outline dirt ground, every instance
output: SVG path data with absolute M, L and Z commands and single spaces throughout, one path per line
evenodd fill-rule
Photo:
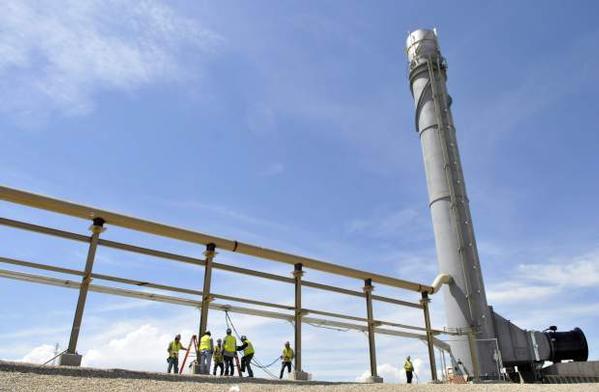
M 12 372 L 0 372 L 0 391 L 23 391 L 32 392 L 41 391 L 126 392 L 135 391 L 162 392 L 166 391 L 173 392 L 199 391 L 206 392 L 272 392 L 276 391 L 287 392 L 388 392 L 395 391 L 434 392 L 473 391 L 498 392 L 558 392 L 565 391 L 588 392 L 599 392 L 599 384 L 549 385 L 520 385 L 516 384 L 486 385 L 396 385 L 390 384 L 368 385 L 350 384 L 326 385 L 299 385 L 253 384 L 249 383 L 239 384 L 231 383 L 221 384 L 190 382 L 180 382 L 132 379 L 81 377 Z

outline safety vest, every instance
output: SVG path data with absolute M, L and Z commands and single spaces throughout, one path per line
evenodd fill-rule
M 244 344 L 248 344 L 247 345 L 244 350 L 244 356 L 247 356 L 254 353 L 255 352 L 252 344 L 249 340 L 250 339 L 246 339 L 244 342 Z
M 179 342 L 173 341 L 169 344 L 168 348 L 169 356 L 173 358 L 177 358 L 178 357 L 178 353 L 182 348 L 182 344 Z
M 209 351 L 211 350 L 211 346 L 210 342 L 211 340 L 211 336 L 206 334 L 200 339 L 200 343 L 199 350 L 202 351 Z
M 213 358 L 216 364 L 221 363 L 223 362 L 223 358 L 222 347 L 218 346 L 217 345 L 214 349 L 214 350 Z
M 284 363 L 285 362 L 291 362 L 292 358 L 293 360 L 294 354 L 293 349 L 285 347 L 284 347 L 282 354 Z
M 414 370 L 413 364 L 408 360 L 406 360 L 404 364 L 404 367 L 405 371 L 409 372 L 413 372 Z
M 236 339 L 235 337 L 231 335 L 227 335 L 224 339 L 224 343 L 223 345 L 224 351 L 233 353 L 236 352 Z

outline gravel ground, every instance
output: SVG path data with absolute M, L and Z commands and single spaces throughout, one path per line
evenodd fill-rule
M 358 385 L 328 385 L 324 386 L 256 384 L 247 383 L 241 384 L 220 384 L 189 382 L 175 382 L 152 380 L 84 377 L 79 377 L 12 372 L 0 372 L 0 391 L 25 391 L 29 392 L 44 391 L 123 392 L 137 391 L 162 392 L 166 391 L 173 392 L 199 391 L 206 392 L 272 392 L 276 391 L 303 392 L 389 392 L 393 391 L 436 392 L 472 391 L 497 392 L 560 392 L 565 391 L 588 392 L 599 392 L 599 384 L 551 385 L 521 385 L 517 384 L 475 385 Z

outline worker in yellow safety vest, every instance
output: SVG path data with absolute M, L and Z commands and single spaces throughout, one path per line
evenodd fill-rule
M 241 336 L 241 340 L 243 344 L 241 346 L 237 347 L 237 351 L 243 351 L 243 355 L 241 359 L 241 367 L 240 371 L 241 373 L 245 372 L 246 367 L 248 372 L 248 377 L 254 377 L 252 368 L 251 367 L 251 361 L 254 355 L 255 351 L 253 346 L 249 339 L 245 336 Z
M 224 370 L 223 347 L 222 343 L 222 339 L 217 339 L 217 343 L 215 347 L 214 348 L 213 358 L 214 362 L 213 375 L 216 375 L 217 368 L 220 368 L 220 376 L 223 376 Z
M 294 352 L 290 345 L 289 341 L 287 341 L 284 346 L 281 357 L 280 358 L 282 361 L 282 365 L 280 373 L 280 379 L 284 378 L 283 377 L 284 370 L 287 366 L 288 372 L 289 373 L 291 373 L 291 369 L 292 361 L 294 357 Z
M 168 366 L 167 372 L 170 373 L 172 369 L 176 375 L 179 371 L 178 364 L 178 354 L 179 350 L 187 351 L 187 349 L 183 347 L 180 341 L 181 339 L 181 335 L 177 334 L 172 342 L 169 343 L 167 350 L 169 357 L 167 358 Z
M 200 355 L 199 360 L 199 370 L 200 374 L 210 374 L 210 369 L 213 350 L 213 341 L 210 331 L 206 331 L 200 340 L 198 351 Z
M 225 376 L 234 376 L 234 370 L 233 359 L 236 355 L 236 338 L 230 334 L 232 333 L 231 328 L 227 328 L 226 335 L 223 339 L 223 356 L 225 367 Z
M 404 368 L 406 375 L 407 383 L 410 384 L 412 383 L 413 374 L 414 370 L 414 367 L 411 361 L 411 357 L 409 355 L 405 360 L 404 364 Z

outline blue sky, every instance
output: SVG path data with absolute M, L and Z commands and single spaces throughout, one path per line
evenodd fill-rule
M 408 86 L 404 42 L 410 29 L 437 27 L 443 51 L 449 65 L 449 87 L 489 301 L 498 312 L 524 328 L 543 329 L 554 323 L 564 330 L 579 326 L 587 333 L 593 359 L 599 357 L 599 295 L 598 179 L 599 109 L 595 95 L 599 85 L 599 31 L 597 2 L 390 2 L 311 1 L 133 2 L 117 0 L 55 3 L 2 1 L 0 48 L 0 180 L 2 184 L 232 238 L 417 281 L 430 282 L 437 272 L 420 146 L 413 124 L 414 109 Z M 79 349 L 91 366 L 163 369 L 163 347 L 175 332 L 190 333 L 197 328 L 197 312 L 190 309 L 90 294 Z M 55 342 L 66 345 L 77 292 L 4 280 L 0 281 L 0 358 L 42 360 Z M 352 380 L 368 370 L 367 341 L 364 335 L 306 327 L 304 368 L 319 379 Z M 202 271 L 193 267 L 100 249 L 95 271 L 200 289 Z M 1 227 L 0 255 L 82 269 L 86 247 Z M 283 342 L 293 336 L 289 324 L 235 315 L 236 322 L 254 339 L 264 363 L 276 356 Z M 388 381 L 400 380 L 399 363 L 408 352 L 418 358 L 423 380 L 427 378 L 425 345 L 407 340 L 378 337 L 380 371 Z M 292 303 L 292 288 L 217 272 L 215 291 Z M 0 215 L 85 233 L 89 223 L 0 203 Z M 103 236 L 198 256 L 203 248 L 109 228 Z M 363 303 L 307 290 L 305 302 L 321 308 L 363 314 Z M 287 275 L 290 267 L 221 253 L 216 259 Z M 422 315 L 378 305 L 375 314 L 419 324 Z M 309 272 L 307 276 L 359 289 L 361 283 Z M 434 325 L 444 326 L 441 296 L 433 299 Z M 212 330 L 224 329 L 223 315 L 214 311 L 209 322 Z M 409 294 L 378 287 L 376 292 L 415 299 Z

